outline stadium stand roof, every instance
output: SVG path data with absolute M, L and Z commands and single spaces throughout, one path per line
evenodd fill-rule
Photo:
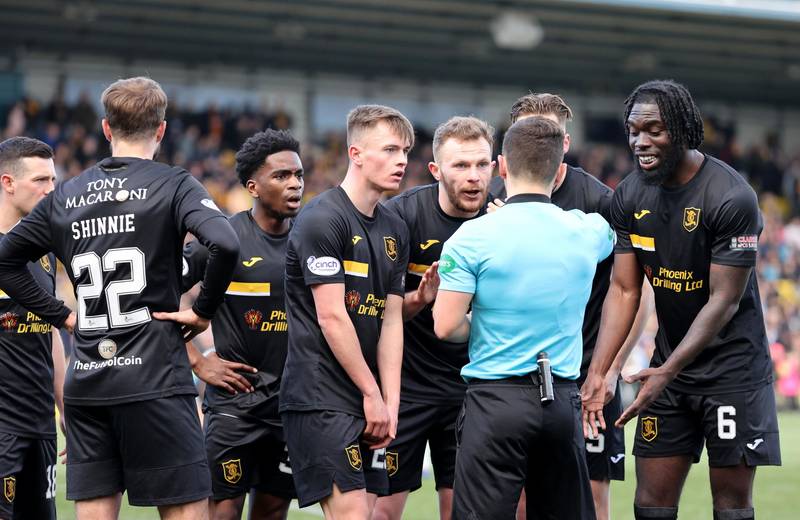
M 524 88 L 554 88 L 601 94 L 625 94 L 639 82 L 656 77 L 670 77 L 686 83 L 695 95 L 722 101 L 800 106 L 800 11 L 789 2 L 683 1 L 611 0 L 607 1 L 553 0 L 224 0 L 0 0 L 1 56 L 5 55 L 11 68 L 16 57 L 32 52 L 116 56 L 124 60 L 158 59 L 193 65 L 225 63 L 251 69 L 286 69 L 317 73 L 338 73 L 368 78 L 399 77 L 421 81 L 453 81 L 477 86 L 518 85 Z M 515 45 L 529 37 L 533 48 L 512 49 Z

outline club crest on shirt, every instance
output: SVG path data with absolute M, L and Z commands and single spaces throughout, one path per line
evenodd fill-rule
M 393 476 L 398 471 L 399 467 L 399 456 L 397 452 L 392 452 L 386 451 L 385 456 L 385 464 L 387 472 L 389 476 Z
M 349 463 L 352 468 L 357 471 L 361 471 L 363 463 L 361 455 L 360 448 L 356 443 L 345 448 L 345 452 Z
M 247 326 L 252 330 L 257 330 L 262 321 L 263 316 L 261 312 L 254 309 L 249 309 L 244 315 L 244 320 Z
M 4 330 L 8 332 L 15 330 L 19 320 L 19 316 L 15 313 L 10 311 L 0 315 L 0 326 Z
M 698 227 L 700 221 L 700 217 L 701 209 L 692 207 L 684 208 L 683 221 L 683 226 L 686 231 L 691 232 Z
M 394 237 L 383 237 L 385 247 L 385 251 L 390 260 L 394 261 L 398 258 L 397 247 L 397 243 Z
M 52 268 L 51 265 L 50 261 L 47 255 L 41 257 L 39 261 L 41 266 L 46 272 L 50 273 Z
M 3 488 L 4 496 L 9 503 L 13 503 L 15 498 L 16 490 L 16 480 L 14 476 L 10 476 L 3 479 Z
M 641 433 L 642 437 L 645 441 L 650 442 L 654 440 L 657 436 L 658 432 L 657 425 L 657 417 L 647 416 L 649 417 L 642 417 L 641 422 Z
M 232 484 L 236 484 L 241 478 L 243 473 L 240 459 L 231 459 L 231 460 L 223 462 L 221 464 L 223 471 L 223 476 L 226 481 Z
M 348 310 L 353 311 L 357 309 L 360 302 L 361 296 L 359 292 L 355 290 L 350 290 L 345 295 L 345 304 Z

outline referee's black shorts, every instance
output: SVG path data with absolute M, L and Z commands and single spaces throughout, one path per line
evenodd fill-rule
M 522 487 L 526 488 L 528 512 L 537 512 L 537 517 L 579 520 L 596 519 L 584 450 L 585 446 L 580 418 L 580 398 L 575 381 L 554 378 L 555 401 L 545 406 L 541 404 L 538 388 L 528 376 L 493 381 L 479 380 L 470 382 L 457 426 L 457 436 L 459 441 L 454 488 L 453 518 L 457 520 L 497 520 L 514 519 Z

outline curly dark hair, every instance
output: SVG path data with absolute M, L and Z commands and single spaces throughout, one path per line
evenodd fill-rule
M 300 154 L 300 144 L 289 131 L 281 130 L 267 129 L 248 138 L 236 154 L 236 171 L 241 183 L 245 185 L 252 176 L 265 162 L 268 156 L 283 151 L 291 151 Z
M 702 144 L 704 136 L 703 124 L 700 112 L 686 87 L 672 80 L 655 80 L 639 85 L 625 101 L 625 112 L 623 124 L 627 121 L 635 102 L 655 101 L 658 107 L 663 121 L 673 144 L 685 149 L 696 149 Z

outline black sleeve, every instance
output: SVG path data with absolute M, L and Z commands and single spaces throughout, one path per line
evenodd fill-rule
M 193 306 L 194 313 L 204 318 L 211 319 L 222 302 L 236 265 L 239 252 L 239 240 L 227 219 L 220 211 L 207 192 L 199 182 L 184 172 L 177 190 L 174 201 L 174 216 L 179 229 L 191 232 L 208 251 L 207 262 L 200 293 Z
M 37 205 L 31 213 L 17 224 L 0 242 L 0 288 L 14 301 L 42 318 L 57 328 L 61 327 L 71 311 L 60 301 L 46 291 L 37 283 L 27 267 L 28 262 L 43 257 L 52 247 L 51 241 L 49 211 L 53 197 L 52 192 Z
M 609 189 L 599 195 L 597 202 L 597 211 L 607 222 L 611 223 L 611 209 L 614 192 Z
M 208 259 L 208 249 L 202 245 L 196 240 L 184 245 L 183 254 L 181 291 L 186 292 L 203 279 L 205 272 Z
M 240 246 L 238 238 L 226 218 L 211 218 L 204 221 L 195 229 L 190 230 L 208 251 L 207 262 L 200 293 L 193 306 L 194 313 L 204 318 L 211 319 L 222 302 L 231 279 L 238 259 Z
M 398 239 L 399 246 L 398 251 L 398 257 L 395 263 L 395 267 L 392 274 L 391 284 L 387 293 L 404 296 L 406 291 L 405 284 L 407 270 L 408 266 L 410 250 L 410 237 L 406 225 L 399 226 Z
M 625 209 L 624 192 L 624 187 L 620 186 L 614 193 L 611 201 L 609 222 L 616 233 L 617 240 L 614 252 L 630 252 L 634 249 L 631 244 L 629 223 L 630 215 Z
M 351 239 L 346 224 L 339 215 L 333 214 L 320 204 L 308 209 L 297 219 L 290 236 L 291 244 L 301 265 L 306 286 L 329 283 L 345 283 L 344 263 L 345 241 Z
M 751 267 L 756 265 L 758 238 L 763 228 L 763 224 L 756 194 L 750 187 L 745 185 L 731 189 L 725 196 L 718 210 L 712 216 L 710 225 L 713 237 L 711 263 L 732 266 Z

